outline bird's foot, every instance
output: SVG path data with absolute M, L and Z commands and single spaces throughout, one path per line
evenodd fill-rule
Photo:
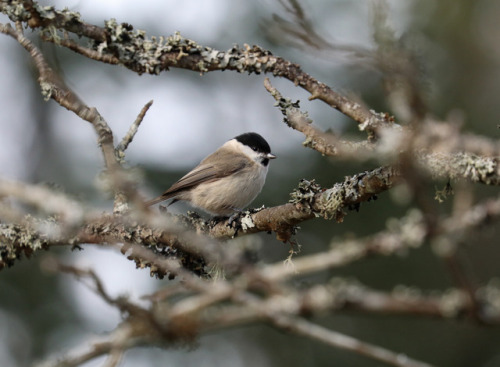
M 235 232 L 233 236 L 234 238 L 242 227 L 241 222 L 241 216 L 243 212 L 241 210 L 237 210 L 235 213 L 230 216 L 227 222 L 227 226 L 230 228 L 232 228 L 236 231 Z
M 210 219 L 209 224 L 212 228 L 213 227 L 219 223 L 226 220 L 227 218 L 228 217 L 220 216 L 215 216 Z

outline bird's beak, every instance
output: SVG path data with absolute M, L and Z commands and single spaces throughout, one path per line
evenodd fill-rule
M 271 159 L 273 159 L 278 158 L 276 156 L 270 153 L 269 152 L 266 156 L 266 158 Z

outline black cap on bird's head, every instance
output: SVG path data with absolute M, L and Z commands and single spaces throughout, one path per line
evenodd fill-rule
M 253 150 L 254 152 L 259 153 L 260 158 L 259 159 L 263 166 L 267 166 L 270 159 L 274 159 L 277 157 L 271 153 L 271 149 L 269 145 L 265 139 L 260 135 L 254 132 L 250 132 L 239 135 L 233 138 L 242 144 L 247 146 Z
M 262 136 L 254 132 L 250 132 L 239 135 L 234 138 L 241 143 L 249 147 L 253 150 L 257 152 L 263 153 L 267 153 L 267 154 L 271 152 L 271 148 L 267 142 Z

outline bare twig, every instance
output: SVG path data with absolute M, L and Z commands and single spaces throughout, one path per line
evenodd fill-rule
M 135 135 L 147 112 L 153 103 L 153 100 L 151 100 L 143 107 L 133 124 L 130 127 L 127 133 L 123 138 L 121 142 L 117 145 L 116 150 L 119 153 L 123 154 L 124 152 L 132 141 Z
M 283 43 L 284 40 L 293 46 L 302 49 L 319 52 L 332 51 L 335 53 L 345 53 L 363 60 L 370 60 L 374 58 L 373 52 L 367 49 L 357 46 L 353 46 L 346 44 L 340 44 L 332 41 L 332 37 L 328 34 L 328 39 L 320 35 L 315 28 L 315 24 L 307 16 L 299 1 L 295 0 L 279 0 L 280 4 L 292 18 L 290 21 L 277 14 L 273 14 L 272 20 L 266 21 L 265 27 L 262 27 L 263 32 L 276 43 Z
M 123 358 L 124 354 L 124 350 L 115 348 L 110 351 L 109 355 L 104 364 L 103 367 L 117 367 L 121 362 Z
M 97 341 L 90 341 L 89 346 L 83 353 L 80 346 L 73 351 L 68 352 L 65 356 L 47 360 L 34 366 L 38 367 L 77 367 L 100 356 L 108 355 L 106 362 L 106 366 L 112 366 L 117 365 L 125 350 L 144 344 L 144 339 L 139 337 L 134 337 L 134 332 L 133 328 L 129 323 L 125 322 L 115 329 L 110 335 L 101 338 Z
M 294 104 L 288 99 L 283 98 L 279 91 L 272 86 L 267 77 L 264 82 L 265 89 L 274 97 L 278 106 L 285 117 L 284 120 L 287 125 L 292 128 L 303 133 L 306 137 L 306 141 L 303 142 L 303 145 L 319 152 L 324 155 L 333 156 L 338 156 L 344 158 L 348 158 L 365 159 L 373 156 L 374 145 L 368 141 L 354 142 L 339 139 L 332 133 L 322 132 L 312 124 L 312 120 L 307 115 L 307 113 L 301 112 L 298 107 L 298 101 Z
M 88 58 L 105 63 L 113 65 L 119 64 L 119 59 L 113 55 L 109 54 L 103 54 L 98 51 L 90 49 L 86 47 L 80 45 L 74 41 L 68 38 L 67 33 L 65 38 L 55 38 L 53 34 L 47 33 L 49 34 L 42 33 L 41 38 L 45 41 L 52 42 L 67 48 Z
M 269 317 L 269 322 L 275 326 L 284 330 L 316 340 L 331 346 L 354 352 L 366 356 L 375 360 L 381 361 L 393 366 L 404 367 L 431 367 L 431 365 L 411 358 L 403 354 L 399 354 L 378 346 L 369 343 L 363 342 L 358 339 L 322 327 L 300 318 L 289 317 L 275 314 Z

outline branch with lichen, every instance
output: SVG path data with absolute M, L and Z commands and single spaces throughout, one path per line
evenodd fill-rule
M 147 37 L 144 31 L 134 30 L 132 25 L 125 23 L 118 24 L 114 18 L 106 22 L 104 28 L 86 23 L 81 19 L 80 14 L 65 9 L 60 11 L 52 7 L 43 7 L 32 1 L 24 1 L 13 3 L 3 0 L 0 4 L 0 10 L 14 22 L 23 22 L 33 29 L 41 28 L 44 33 L 44 38 L 81 54 L 99 61 L 122 65 L 139 74 L 145 73 L 158 74 L 171 68 L 183 68 L 203 73 L 216 70 L 231 70 L 252 73 L 270 73 L 277 77 L 286 78 L 310 93 L 310 99 L 319 99 L 345 114 L 364 126 L 368 131 L 386 123 L 381 117 L 361 104 L 348 99 L 303 71 L 300 67 L 257 46 L 234 47 L 226 51 L 222 51 L 198 44 L 177 34 L 167 37 Z M 70 39 L 68 34 L 72 34 L 77 38 L 83 37 L 93 42 L 91 47 L 85 47 Z M 56 30 L 65 31 L 63 36 L 56 36 Z
M 270 81 L 266 78 L 264 86 L 277 102 L 276 105 L 281 111 L 284 116 L 284 122 L 290 127 L 304 134 L 306 138 L 302 145 L 313 149 L 324 155 L 357 160 L 369 159 L 375 156 L 380 159 L 386 156 L 389 150 L 393 159 L 409 148 L 408 140 L 412 141 L 411 147 L 415 149 L 414 158 L 419 164 L 420 168 L 429 173 L 432 177 L 444 179 L 463 179 L 489 185 L 500 186 L 500 143 L 486 139 L 469 135 L 459 138 L 457 130 L 443 124 L 433 124 L 432 129 L 428 122 L 418 134 L 409 127 L 388 124 L 378 129 L 379 140 L 375 141 L 367 141 L 355 142 L 339 139 L 331 133 L 320 131 L 306 113 L 299 110 L 299 103 L 283 97 L 278 90 L 271 85 Z M 477 150 L 486 156 L 474 154 Z M 389 116 L 385 118 L 388 122 L 392 120 Z M 469 152 L 460 149 L 469 148 Z
M 226 256 L 224 252 L 232 249 L 210 245 L 210 239 L 189 233 L 193 230 L 215 239 L 226 239 L 235 235 L 234 229 L 227 226 L 225 221 L 217 223 L 206 221 L 197 216 L 188 217 L 171 215 L 163 216 L 141 217 L 141 224 L 137 224 L 137 219 L 124 217 L 104 216 L 97 217 L 90 211 L 79 217 L 82 221 L 73 223 L 73 231 L 62 237 L 60 227 L 64 225 L 52 219 L 27 221 L 23 224 L 1 224 L 2 247 L 0 263 L 1 267 L 9 266 L 24 254 L 28 256 L 39 250 L 62 245 L 76 246 L 91 243 L 124 243 L 123 252 L 127 252 L 131 244 L 140 245 L 153 250 L 157 256 L 178 259 L 184 267 L 198 274 L 206 274 L 206 260 L 219 262 L 226 258 L 239 258 L 234 254 Z M 247 212 L 242 220 L 242 226 L 237 236 L 264 231 L 275 231 L 279 239 L 288 240 L 299 223 L 317 216 L 326 216 L 341 221 L 350 208 L 356 208 L 363 202 L 390 188 L 398 178 L 397 172 L 390 168 L 385 168 L 350 177 L 326 190 L 321 189 L 312 182 L 303 181 L 288 204 L 260 210 L 255 213 Z M 408 243 L 410 247 L 421 246 L 429 234 L 420 215 L 417 222 L 411 220 L 412 226 L 405 225 L 400 234 L 392 232 L 382 232 L 369 240 L 359 241 L 347 241 L 345 247 L 352 261 L 374 253 L 388 254 L 402 249 L 402 244 Z M 492 200 L 473 208 L 462 217 L 453 219 L 434 229 L 434 235 L 456 234 L 468 228 L 475 228 L 500 215 L 500 200 Z M 338 246 L 334 249 L 317 255 L 319 262 L 312 257 L 303 257 L 293 261 L 302 274 L 307 269 L 317 269 L 323 266 L 345 265 L 347 259 L 343 254 L 343 246 Z M 139 267 L 151 267 L 151 275 L 164 276 L 168 273 L 140 254 L 136 256 L 129 254 Z M 24 185 L 25 190 L 18 193 L 25 202 L 35 202 L 40 187 Z M 15 183 L 3 184 L 0 180 L 0 196 L 13 196 L 8 187 L 16 187 Z M 52 192 L 42 189 L 41 194 L 45 200 L 52 197 Z M 43 232 L 51 228 L 50 235 Z M 404 236 L 405 242 L 397 236 Z M 56 192 L 55 198 L 62 196 Z M 408 237 L 409 232 L 415 235 Z M 214 254 L 219 254 L 215 260 Z
M 334 347 L 349 350 L 392 365 L 404 367 L 413 366 L 429 366 L 424 363 L 388 350 L 346 335 L 325 328 L 306 320 L 305 316 L 322 315 L 350 310 L 367 313 L 394 314 L 405 314 L 423 317 L 442 318 L 459 318 L 470 313 L 473 307 L 470 299 L 460 289 L 448 289 L 442 292 L 433 291 L 428 294 L 418 289 L 399 285 L 390 292 L 383 292 L 371 289 L 355 281 L 336 278 L 325 284 L 317 284 L 304 289 L 295 289 L 288 284 L 288 276 L 269 277 L 275 271 L 267 268 L 278 268 L 277 264 L 266 265 L 257 271 L 250 269 L 231 280 L 219 279 L 208 285 L 200 279 L 189 273 L 183 274 L 183 283 L 186 288 L 171 284 L 146 297 L 152 304 L 148 307 L 139 307 L 124 297 L 114 299 L 107 294 L 102 283 L 92 271 L 61 265 L 50 259 L 43 267 L 72 274 L 79 278 L 89 278 L 92 287 L 106 302 L 121 309 L 125 317 L 116 330 L 89 350 L 57 359 L 75 366 L 104 354 L 108 354 L 114 348 L 122 351 L 146 344 L 166 344 L 183 343 L 205 333 L 230 327 L 258 322 L 265 322 L 277 327 Z M 498 295 L 498 287 L 491 283 L 478 290 L 478 298 L 483 309 L 488 310 L 482 321 L 491 324 L 500 323 L 499 311 L 495 301 Z M 125 331 L 126 338 L 111 343 L 117 335 Z M 323 267 L 315 267 L 316 271 L 321 271 Z
M 305 72 L 299 66 L 257 46 L 235 47 L 223 52 L 200 44 L 176 34 L 169 37 L 151 37 L 127 24 L 109 20 L 101 27 L 85 23 L 77 13 L 26 1 L 0 1 L 0 8 L 17 26 L 0 25 L 0 32 L 12 37 L 28 51 L 39 73 L 39 82 L 45 99 L 52 99 L 92 125 L 97 134 L 111 190 L 115 196 L 113 214 L 103 214 L 53 190 L 39 186 L 0 180 L 0 218 L 13 220 L 0 222 L 0 268 L 13 265 L 16 260 L 56 246 L 78 247 L 92 244 L 116 248 L 141 268 L 148 267 L 152 275 L 182 278 L 182 284 L 169 285 L 147 297 L 152 303 L 147 307 L 138 306 L 125 298 L 114 298 L 107 294 L 103 284 L 92 271 L 45 262 L 45 266 L 89 281 L 98 295 L 124 315 L 124 320 L 108 339 L 96 344 L 83 354 L 61 359 L 59 365 L 78 365 L 104 354 L 108 355 L 108 365 L 116 365 L 127 349 L 136 346 L 191 340 L 200 334 L 236 325 L 264 322 L 277 328 L 400 367 L 429 366 L 424 363 L 312 323 L 304 317 L 350 310 L 362 312 L 403 314 L 455 319 L 464 315 L 488 324 L 500 324 L 498 288 L 493 284 L 467 289 L 466 283 L 438 294 L 397 286 L 393 292 L 381 292 L 351 281 L 335 278 L 329 283 L 316 284 L 305 290 L 292 286 L 292 278 L 344 266 L 372 255 L 387 256 L 430 243 L 436 254 L 446 260 L 453 258 L 462 236 L 500 218 L 500 199 L 492 199 L 454 213 L 451 217 L 435 216 L 431 226 L 425 212 L 413 210 L 406 217 L 389 221 L 388 228 L 365 238 L 332 241 L 331 248 L 320 253 L 296 258 L 291 266 L 285 268 L 282 263 L 259 265 L 248 263 L 242 251 L 225 245 L 222 240 L 257 232 L 275 232 L 280 241 L 290 241 L 299 223 L 317 217 L 341 222 L 349 209 L 355 209 L 402 182 L 411 180 L 407 172 L 417 167 L 437 178 L 460 179 L 500 186 L 499 141 L 462 133 L 457 125 L 438 122 L 417 113 L 418 124 L 400 125 L 389 114 L 374 112 L 356 100 L 343 96 Z M 317 128 L 297 104 L 285 98 L 266 80 L 265 87 L 275 99 L 288 125 L 306 136 L 304 145 L 328 156 L 353 159 L 377 157 L 382 167 L 352 175 L 329 188 L 322 188 L 312 180 L 302 180 L 287 204 L 243 212 L 239 219 L 241 227 L 233 228 L 225 221 L 206 221 L 195 215 L 177 216 L 150 212 L 144 207 L 133 180 L 122 166 L 125 153 L 152 102 L 145 106 L 122 141 L 115 147 L 113 134 L 102 115 L 79 99 L 52 70 L 37 47 L 23 33 L 23 24 L 33 29 L 40 29 L 42 38 L 97 61 L 124 66 L 137 73 L 158 74 L 172 68 L 182 68 L 202 73 L 218 70 L 268 74 L 288 79 L 311 94 L 310 99 L 319 99 L 353 119 L 369 138 L 360 142 L 351 142 Z M 214 264 L 223 267 L 227 278 L 208 283 L 204 278 L 213 275 L 207 267 Z M 29 216 L 32 211 L 6 204 L 8 198 L 37 209 L 39 216 Z
M 484 323 L 495 325 L 500 324 L 500 311 L 498 307 L 499 286 L 492 283 L 479 288 L 476 293 L 476 299 L 471 300 L 469 295 L 460 289 L 452 288 L 439 292 L 425 292 L 415 288 L 399 285 L 389 292 L 383 292 L 371 289 L 355 281 L 336 278 L 324 284 L 314 284 L 305 289 L 298 289 L 290 286 L 290 278 L 317 272 L 334 267 L 342 266 L 370 254 L 388 255 L 400 252 L 405 249 L 421 246 L 428 236 L 422 215 L 414 211 L 409 215 L 390 224 L 386 233 L 381 232 L 374 237 L 338 244 L 327 253 L 304 256 L 295 260 L 293 269 L 283 267 L 281 263 L 261 266 L 247 265 L 246 270 L 230 280 L 219 279 L 208 284 L 188 271 L 182 274 L 184 288 L 170 284 L 146 297 L 152 304 L 148 307 L 140 307 L 123 297 L 115 299 L 107 294 L 103 285 L 92 271 L 61 265 L 53 261 L 46 261 L 44 267 L 73 274 L 79 278 L 85 277 L 89 278 L 96 292 L 107 302 L 122 310 L 125 317 L 116 330 L 84 352 L 76 351 L 65 357 L 59 357 L 60 365 L 77 365 L 105 354 L 112 356 L 111 351 L 124 351 L 141 345 L 185 343 L 202 334 L 216 330 L 259 322 L 265 322 L 273 326 L 334 347 L 352 351 L 394 366 L 406 367 L 429 366 L 425 363 L 349 336 L 307 321 L 305 317 L 337 313 L 347 310 L 366 313 L 410 315 L 435 318 L 462 318 L 481 310 L 475 316 Z M 437 242 L 441 242 L 440 237 L 450 236 L 450 240 L 457 239 L 457 231 L 473 231 L 500 217 L 500 199 L 483 202 L 457 217 L 440 220 L 442 225 L 434 236 Z M 361 249 L 361 253 L 356 254 L 355 248 Z M 126 336 L 117 340 L 116 335 Z
M 61 38 L 54 37 L 55 32 L 48 32 L 45 38 L 89 57 L 107 62 L 107 58 L 112 57 L 114 63 L 123 65 L 136 72 L 157 74 L 171 67 L 186 68 L 194 71 L 205 72 L 216 70 L 234 70 L 240 72 L 271 73 L 275 76 L 287 78 L 312 93 L 311 99 L 319 98 L 358 122 L 362 130 L 368 130 L 372 135 L 375 131 L 378 137 L 390 135 L 390 139 L 383 139 L 377 146 L 397 153 L 406 144 L 406 138 L 394 139 L 393 131 L 400 128 L 388 114 L 379 114 L 364 107 L 360 104 L 336 93 L 330 88 L 302 71 L 299 66 L 276 56 L 256 46 L 242 49 L 234 48 L 226 52 L 215 50 L 184 38 L 177 34 L 173 36 L 148 39 L 143 31 L 134 31 L 132 26 L 124 23 L 118 24 L 113 20 L 106 22 L 106 26 L 102 28 L 88 24 L 81 20 L 80 15 L 66 10 L 58 11 L 51 7 L 41 7 L 36 3 L 26 1 L 17 4 L 1 1 L 0 10 L 7 14 L 13 21 L 26 22 L 32 28 L 64 30 L 66 34 Z M 341 155 L 374 156 L 372 142 L 353 142 L 337 139 L 331 134 L 321 133 L 309 124 L 308 117 L 290 105 L 285 111 L 289 125 L 303 132 L 307 138 L 304 144 L 328 155 Z M 461 140 L 471 141 L 483 151 L 485 146 L 491 147 L 489 156 L 496 157 L 500 155 L 500 147 L 498 142 L 477 141 L 477 136 Z M 85 55 L 85 48 L 68 39 L 68 33 L 72 33 L 79 37 L 87 37 L 96 43 Z M 440 133 L 445 142 L 451 142 L 449 131 Z M 488 172 L 481 172 L 480 176 L 492 175 L 491 166 Z M 481 182 L 495 183 L 499 179 L 489 179 Z M 429 141 L 433 138 L 425 136 L 421 140 Z M 448 151 L 456 148 L 447 143 Z M 279 98 L 277 91 L 273 90 L 275 98 Z M 465 162 L 457 162 L 464 167 Z M 470 154 L 475 151 L 466 149 Z M 267 85 L 268 90 L 273 87 Z
M 96 108 L 91 108 L 84 103 L 71 89 L 67 87 L 60 77 L 51 69 L 40 51 L 30 40 L 25 37 L 20 29 L 14 29 L 8 24 L 6 25 L 0 24 L 0 32 L 10 36 L 15 39 L 28 51 L 34 62 L 35 66 L 39 73 L 38 80 L 43 94 L 46 100 L 52 99 L 65 108 L 74 113 L 82 119 L 91 123 L 98 136 L 97 142 L 102 152 L 111 188 L 117 199 L 115 202 L 115 213 L 126 209 L 126 201 L 134 201 L 140 205 L 141 201 L 133 187 L 134 183 L 130 179 L 117 160 L 113 134 L 106 121 L 99 113 Z
M 4 0 L 0 4 L 0 10 L 7 15 L 12 21 L 25 23 L 33 29 L 41 29 L 44 39 L 68 48 L 87 57 L 103 62 L 122 65 L 138 73 L 158 74 L 171 68 L 182 68 L 203 73 L 218 70 L 233 70 L 239 72 L 258 73 L 270 73 L 277 77 L 283 77 L 311 93 L 310 99 L 320 99 L 348 116 L 358 123 L 361 130 L 366 130 L 371 136 L 380 134 L 379 129 L 391 129 L 400 127 L 389 114 L 376 113 L 356 101 L 341 95 L 303 71 L 299 65 L 275 56 L 257 46 L 240 48 L 234 47 L 227 51 L 216 50 L 207 46 L 202 46 L 177 34 L 167 37 L 147 37 L 144 31 L 134 30 L 132 25 L 125 23 L 118 24 L 114 19 L 106 22 L 104 27 L 88 24 L 81 19 L 80 14 L 66 10 L 57 10 L 53 7 L 43 7 L 32 1 L 22 1 L 14 3 Z M 482 155 L 480 151 L 489 156 L 500 156 L 500 143 L 473 136 L 462 135 L 460 144 L 464 146 L 465 151 Z M 449 141 L 453 126 L 439 127 L 441 139 Z M 90 47 L 83 46 L 77 43 L 82 37 L 94 42 Z M 348 152 L 357 147 L 357 143 L 345 142 Z M 326 144 L 321 150 L 335 153 L 330 144 Z M 317 138 L 306 142 L 309 145 L 320 145 Z M 432 123 L 423 130 L 435 129 L 437 124 Z M 62 36 L 57 35 L 58 30 L 64 32 Z M 76 36 L 75 40 L 70 39 L 70 34 Z M 453 138 L 459 137 L 454 131 Z M 430 134 L 436 136 L 435 131 Z M 365 146 L 366 142 L 359 145 Z
M 172 227 L 171 220 L 181 221 L 191 229 L 217 239 L 226 239 L 252 233 L 274 231 L 280 241 L 289 241 L 299 223 L 317 217 L 323 217 L 341 222 L 349 209 L 358 207 L 363 202 L 368 201 L 393 186 L 398 180 L 398 171 L 392 168 L 381 168 L 352 176 L 328 189 L 324 189 L 312 181 L 303 180 L 297 189 L 292 193 L 290 203 L 257 211 L 253 210 L 244 212 L 240 218 L 241 228 L 237 231 L 228 225 L 227 220 L 218 222 L 206 221 L 197 216 L 180 217 L 169 215 L 158 217 L 166 223 L 159 222 L 152 213 L 141 213 L 138 218 L 132 218 L 80 213 L 82 209 L 78 206 L 78 220 L 72 225 L 80 224 L 78 232 L 67 238 L 46 238 L 41 234 L 37 234 L 43 241 L 43 249 L 49 247 L 52 242 L 55 246 L 65 241 L 71 244 L 129 242 L 157 248 L 161 256 L 173 255 L 172 250 L 179 251 L 176 256 L 181 256 L 183 263 L 191 270 L 203 265 L 203 258 L 196 254 L 182 254 L 183 243 L 179 239 L 181 230 Z M 12 197 L 27 203 L 37 203 L 41 205 L 53 196 L 74 205 L 72 201 L 61 194 L 53 194 L 47 189 L 41 187 L 0 180 L 0 196 Z M 30 237 L 20 235 L 25 231 L 14 231 L 16 235 L 7 242 L 12 245 L 6 247 L 4 265 L 13 265 L 8 259 L 16 259 L 20 256 L 22 248 L 30 247 Z M 138 220 L 142 225 L 132 224 Z M 62 213 L 62 207 L 56 214 Z M 29 226 L 20 226 L 28 230 Z M 205 240 L 203 248 L 207 248 Z M 206 256 L 210 252 L 205 251 Z M 49 210 L 48 214 L 54 213 Z
M 103 29 L 83 22 L 77 14 L 67 11 L 57 11 L 51 7 L 41 7 L 36 3 L 28 1 L 15 3 L 1 1 L 0 9 L 18 24 L 25 21 L 32 28 L 52 29 L 43 36 L 82 53 L 83 48 L 69 39 L 69 33 L 89 38 L 96 43 L 86 56 L 109 61 L 108 57 L 114 57 L 113 63 L 122 64 L 137 72 L 157 73 L 169 67 L 182 67 L 201 72 L 226 69 L 251 72 L 271 72 L 277 76 L 284 76 L 310 91 L 315 98 L 341 101 L 330 104 L 359 122 L 361 129 L 369 127 L 372 132 L 377 130 L 377 139 L 356 143 L 336 139 L 331 133 L 323 133 L 313 126 L 305 113 L 298 110 L 298 105 L 286 100 L 266 80 L 266 87 L 276 99 L 290 126 L 304 133 L 308 137 L 305 144 L 327 155 L 356 155 L 363 149 L 367 155 L 374 149 L 383 156 L 383 151 L 392 150 L 398 152 L 408 137 L 403 128 L 393 122 L 390 116 L 364 110 L 356 103 L 338 95 L 305 73 L 297 66 L 257 47 L 241 49 L 234 48 L 226 53 L 200 46 L 193 41 L 175 35 L 166 39 L 147 39 L 144 33 L 139 31 L 134 32 L 130 25 L 109 21 Z M 277 207 L 245 212 L 241 219 L 242 228 L 237 232 L 223 221 L 212 226 L 197 218 L 186 218 L 193 227 L 215 238 L 224 238 L 263 231 L 275 231 L 279 240 L 288 241 L 294 232 L 297 224 L 317 216 L 342 221 L 347 209 L 358 206 L 392 187 L 403 179 L 398 166 L 384 167 L 352 176 L 328 189 L 323 189 L 312 182 L 302 181 L 291 202 Z M 138 209 L 144 209 L 132 182 L 120 165 L 124 152 L 140 124 L 149 105 L 145 107 L 127 135 L 115 150 L 112 132 L 97 111 L 85 105 L 60 79 L 50 68 L 37 48 L 22 33 L 20 27 L 15 30 L 8 25 L 1 25 L 0 31 L 13 37 L 30 53 L 40 74 L 39 81 L 44 95 L 92 123 L 98 135 L 104 158 L 115 195 L 115 214 L 125 213 L 128 209 L 128 201 L 133 199 Z M 435 176 L 450 178 L 465 178 L 473 181 L 496 185 L 499 181 L 497 158 L 482 157 L 469 153 L 445 155 L 456 148 L 456 143 L 444 149 L 438 145 L 438 153 L 429 148 L 441 143 L 445 139 L 432 139 L 444 133 L 434 124 L 422 134 L 412 137 L 414 147 L 419 148 L 418 161 Z M 109 237 L 102 229 L 102 225 L 109 223 L 107 219 L 100 221 L 84 222 L 85 230 L 78 234 L 90 242 L 106 241 Z M 492 152 L 498 152 L 498 144 L 490 142 L 485 147 L 484 140 L 469 138 L 465 142 L 474 141 L 468 145 Z M 65 30 L 64 39 L 58 39 L 55 35 L 57 29 Z M 446 134 L 447 141 L 457 141 Z M 374 121 L 384 122 L 380 124 L 370 124 Z M 419 140 L 425 140 L 424 144 L 419 144 Z M 359 110 L 364 117 L 360 119 Z

